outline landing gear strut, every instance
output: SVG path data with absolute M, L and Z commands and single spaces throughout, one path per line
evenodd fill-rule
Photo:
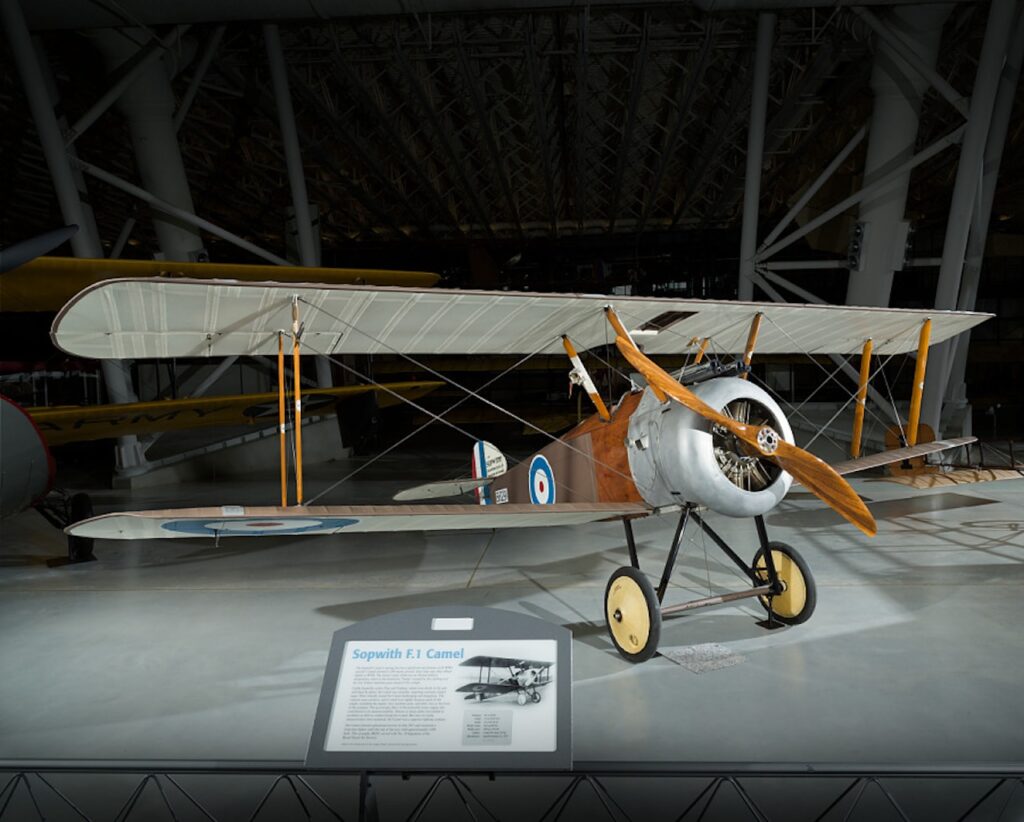
M 619 568 L 611 576 L 605 594 L 605 607 L 609 633 L 616 650 L 628 661 L 638 663 L 651 658 L 657 651 L 663 617 L 716 604 L 757 597 L 769 615 L 762 625 L 768 628 L 800 624 L 810 619 L 816 604 L 816 586 L 807 564 L 791 545 L 777 541 L 769 542 L 763 516 L 754 517 L 760 547 L 749 565 L 704 521 L 693 506 L 685 506 L 682 511 L 657 590 L 640 570 L 631 523 L 627 518 L 624 522 L 631 565 Z M 662 605 L 687 524 L 692 517 L 703 531 L 750 580 L 752 587 L 748 590 L 716 595 L 666 607 Z

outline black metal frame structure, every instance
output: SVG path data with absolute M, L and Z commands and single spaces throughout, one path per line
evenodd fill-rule
M 446 818 L 559 820 L 580 817 L 626 820 L 649 815 L 652 791 L 664 819 L 834 820 L 856 818 L 933 819 L 935 791 L 944 791 L 943 806 L 950 820 L 1015 819 L 1024 809 L 1024 764 L 956 765 L 724 764 L 580 762 L 570 771 L 543 772 L 345 771 L 310 770 L 299 761 L 154 762 L 83 761 L 47 762 L 17 760 L 0 762 L 0 819 L 115 819 L 119 822 L 160 817 L 175 819 L 276 819 L 354 819 L 369 822 L 384 818 L 429 819 L 444 808 Z M 85 809 L 98 795 L 117 811 L 98 815 Z M 214 810 L 227 794 L 233 798 L 229 812 Z M 403 802 L 392 801 L 397 791 L 403 792 Z

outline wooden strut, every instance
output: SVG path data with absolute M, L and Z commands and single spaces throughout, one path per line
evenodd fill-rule
M 297 505 L 301 506 L 303 502 L 302 447 L 301 428 L 301 381 L 300 358 L 300 330 L 298 303 L 298 297 L 293 295 L 292 302 L 293 363 L 294 383 L 294 436 L 296 453 L 295 460 Z
M 287 507 L 288 503 L 286 430 L 286 409 L 283 331 L 278 331 L 278 364 L 279 430 L 280 458 L 280 475 L 281 507 Z
M 864 343 L 861 356 L 858 391 L 857 391 L 853 426 L 851 438 L 850 455 L 855 459 L 860 456 L 863 425 L 866 407 L 866 400 L 873 346 L 872 338 L 868 338 Z
M 694 365 L 700 364 L 703 360 L 710 341 L 710 337 L 705 337 L 702 341 L 694 360 Z
M 640 351 L 639 347 L 630 335 L 617 316 L 611 306 L 605 306 L 606 317 L 619 338 L 621 338 L 638 351 Z M 663 403 L 667 401 L 667 395 L 658 387 L 652 384 L 648 383 L 649 387 L 659 402 Z
M 574 373 L 594 405 L 601 419 L 606 422 L 611 419 L 609 412 L 589 374 L 578 355 L 567 335 L 562 335 L 563 345 L 574 367 Z
M 749 369 L 752 359 L 763 315 L 760 311 L 754 317 L 751 324 L 744 352 L 743 363 Z M 739 375 L 740 379 L 747 380 L 749 375 L 749 370 L 746 370 Z
M 916 446 L 917 441 L 922 399 L 931 329 L 931 318 L 924 320 L 920 331 L 919 340 L 907 429 L 907 446 Z

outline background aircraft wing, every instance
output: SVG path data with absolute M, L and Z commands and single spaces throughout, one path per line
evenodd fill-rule
M 40 311 L 56 311 L 78 292 L 92 284 L 116 278 L 163 277 L 183 277 L 207 279 L 312 283 L 348 283 L 399 286 L 431 287 L 441 278 L 435 273 L 417 271 L 284 266 L 269 264 L 192 263 L 152 260 L 72 258 L 43 256 L 23 265 L 0 278 L 0 303 L 5 311 L 17 312 Z
M 989 318 L 989 314 L 903 309 L 539 293 L 523 293 L 333 285 L 303 285 L 149 278 L 116 280 L 91 286 L 72 299 L 55 318 L 50 335 L 58 348 L 78 356 L 121 359 L 276 354 L 278 329 L 291 327 L 291 298 L 298 296 L 307 352 L 340 354 L 563 354 L 561 334 L 569 334 L 578 351 L 607 344 L 607 328 L 603 307 L 610 305 L 649 355 L 681 353 L 703 338 L 711 338 L 714 351 L 734 353 L 743 350 L 752 317 L 762 314 L 757 353 L 859 353 L 866 338 L 873 338 L 875 355 L 915 351 L 922 321 L 932 318 L 931 343 L 945 340 Z
M 276 392 L 92 406 L 39 407 L 26 409 L 50 446 L 80 441 L 94 440 L 133 434 L 143 434 L 203 427 L 253 424 L 272 425 L 278 421 L 278 396 Z M 436 381 L 409 381 L 383 384 L 380 388 L 373 385 L 358 385 L 305 390 L 302 397 L 304 415 L 334 415 L 337 400 L 377 390 L 379 408 L 399 404 L 399 399 L 383 389 L 388 389 L 408 399 L 417 399 L 444 384 Z
M 548 505 L 518 504 L 482 505 L 398 505 L 255 507 L 232 506 L 109 513 L 77 522 L 67 527 L 64 533 L 75 536 L 108 539 L 132 539 L 335 534 L 345 532 L 355 533 L 509 528 L 580 524 L 624 516 L 639 516 L 651 512 L 645 505 L 633 503 L 557 503 Z

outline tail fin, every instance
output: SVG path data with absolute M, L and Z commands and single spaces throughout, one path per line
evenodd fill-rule
M 477 441 L 472 452 L 472 475 L 473 479 L 499 476 L 507 472 L 508 468 L 506 459 L 500 450 L 490 443 L 485 441 Z M 475 490 L 478 502 L 484 506 L 493 502 L 490 488 L 486 485 Z

